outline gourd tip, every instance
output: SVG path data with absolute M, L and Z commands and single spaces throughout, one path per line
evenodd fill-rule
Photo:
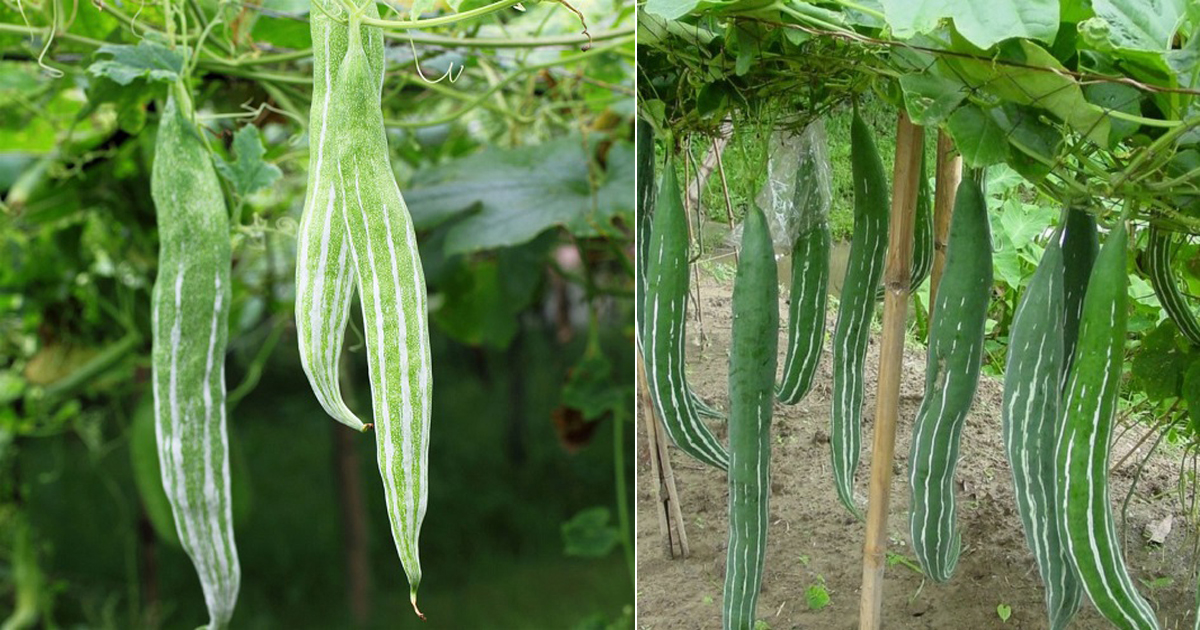
M 372 430 L 374 425 L 372 424 L 374 423 L 365 423 L 362 428 L 361 431 L 362 433 L 366 433 Z
M 417 592 L 413 591 L 410 596 L 410 600 L 415 613 L 422 621 L 426 621 L 426 616 L 421 612 L 417 606 L 416 599 L 416 593 Z

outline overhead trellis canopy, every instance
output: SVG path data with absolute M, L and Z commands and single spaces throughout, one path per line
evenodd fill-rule
M 1200 235 L 1200 38 L 1193 37 L 1200 22 L 1200 5 L 1182 0 L 1016 0 L 1008 2 L 977 0 L 840 0 L 833 2 L 772 1 L 648 0 L 639 20 L 641 110 L 658 126 L 680 133 L 715 134 L 725 118 L 768 121 L 775 127 L 799 127 L 871 89 L 905 111 L 917 125 L 947 130 L 969 167 L 1006 163 L 1054 199 L 1101 214 L 1133 203 L 1136 216 L 1168 229 Z

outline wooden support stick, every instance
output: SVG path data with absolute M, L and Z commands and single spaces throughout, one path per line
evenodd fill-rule
M 648 455 L 651 467 L 651 478 L 654 482 L 652 488 L 655 511 L 658 523 L 661 541 L 668 556 L 672 555 L 673 549 L 665 502 L 662 496 L 662 474 L 659 465 L 658 449 L 654 425 L 654 417 L 653 406 L 647 390 L 645 372 L 643 362 L 639 352 L 637 358 L 637 371 L 639 396 L 641 403 L 641 412 L 640 417 L 647 434 Z
M 720 177 L 726 210 L 726 216 L 731 236 L 734 229 L 734 222 L 732 204 L 722 160 L 721 153 L 717 144 L 717 139 L 713 139 L 713 152 L 716 156 L 717 169 Z M 740 260 L 736 247 L 734 251 L 735 264 L 739 264 Z
M 916 204 L 924 130 L 911 122 L 902 111 L 898 119 L 891 213 L 889 220 L 889 241 L 884 278 L 885 296 L 874 431 L 860 610 L 860 630 L 878 630 L 881 626 L 882 585 L 886 561 L 887 525 L 903 354 Z
M 653 493 L 660 534 L 666 555 L 672 558 L 676 556 L 675 547 L 678 542 L 679 555 L 683 557 L 690 555 L 683 519 L 666 442 L 665 433 L 656 416 L 649 392 L 643 361 L 639 353 L 637 360 L 638 386 L 640 391 L 642 403 L 640 418 L 646 429 L 653 483 Z
M 962 158 L 954 149 L 953 141 L 945 131 L 939 131 L 937 146 L 934 215 L 934 244 L 935 250 L 930 282 L 929 308 L 928 313 L 931 321 L 937 290 L 945 263 L 945 258 L 949 228 L 955 199 L 962 174 Z

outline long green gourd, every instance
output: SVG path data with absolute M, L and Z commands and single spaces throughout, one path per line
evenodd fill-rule
M 860 519 L 861 513 L 854 500 L 854 479 L 860 458 L 861 440 L 861 418 L 864 382 L 863 375 L 871 320 L 874 312 L 876 291 L 882 279 L 887 242 L 887 223 L 889 212 L 888 182 L 881 159 L 868 127 L 855 111 L 851 126 L 851 158 L 854 195 L 854 229 L 838 315 L 832 340 L 833 376 L 831 436 L 832 466 L 837 494 L 842 504 Z
M 765 217 L 760 209 L 753 205 L 746 214 L 741 251 L 732 297 L 733 318 L 729 370 L 730 415 L 729 420 L 730 464 L 728 473 L 729 495 L 729 534 L 723 602 L 724 630 L 752 630 L 755 625 L 756 604 L 762 580 L 766 549 L 770 485 L 770 429 L 773 406 L 779 318 L 777 272 L 772 241 Z
M 657 201 L 652 224 L 646 261 L 647 273 L 645 337 L 643 341 L 646 373 L 651 399 L 669 437 L 680 449 L 698 460 L 724 470 L 728 468 L 728 454 L 700 419 L 690 390 L 687 386 L 684 367 L 686 309 L 689 277 L 688 264 L 688 229 L 674 167 L 669 162 L 664 169 L 662 185 Z
M 654 176 L 654 146 L 653 129 L 647 121 L 639 117 L 636 124 L 636 161 L 637 199 L 636 238 L 637 242 L 636 279 L 636 331 L 637 343 L 641 346 L 644 333 L 646 282 L 647 284 L 646 263 L 649 253 L 649 236 L 655 199 Z
M 1098 230 L 1094 217 L 1079 208 L 1067 208 L 1063 222 L 1065 229 L 1062 239 L 1065 319 L 1064 324 L 1064 353 L 1065 361 L 1062 367 L 1064 388 L 1067 374 L 1073 361 L 1082 312 L 1083 299 L 1099 248 Z
M 152 294 L 152 373 L 155 421 L 162 483 L 170 503 L 180 541 L 198 573 L 210 619 L 208 628 L 226 628 L 234 611 L 240 583 L 240 566 L 232 528 L 229 451 L 226 427 L 224 363 L 230 303 L 231 246 L 226 205 L 210 155 L 190 116 L 190 99 L 181 83 L 174 86 L 167 101 L 158 129 L 151 178 L 151 191 L 156 210 L 160 244 L 157 276 Z
M 1075 360 L 1069 374 L 1056 446 L 1056 496 L 1068 554 L 1084 588 L 1097 610 L 1120 628 L 1159 629 L 1152 608 L 1137 591 L 1123 559 L 1118 531 L 1114 525 L 1108 488 L 1108 475 L 1112 432 L 1122 372 L 1128 315 L 1126 261 L 1128 238 L 1123 220 L 1117 222 L 1097 256 L 1084 299 Z
M 955 513 L 954 472 L 957 465 L 961 433 L 977 387 L 983 353 L 985 324 L 992 282 L 992 245 L 981 171 L 974 171 L 959 185 L 949 232 L 946 263 L 938 289 L 930 329 L 927 359 L 926 391 L 915 420 L 909 461 L 910 477 L 910 528 L 915 555 L 929 577 L 939 583 L 948 580 L 954 571 L 961 548 Z
M 1049 625 L 1052 630 L 1061 630 L 1067 627 L 1080 605 L 1082 590 L 1076 578 L 1060 534 L 1058 507 L 1054 499 L 1055 474 L 1055 441 L 1060 417 L 1062 372 L 1065 363 L 1063 333 L 1065 320 L 1063 258 L 1060 230 L 1054 234 L 1018 305 L 1011 327 L 1005 374 L 1002 412 L 1003 438 L 1014 481 L 1014 492 L 1027 543 L 1037 561 L 1044 587 Z
M 796 239 L 792 250 L 790 299 L 788 319 L 788 339 L 782 379 L 777 391 L 778 400 L 785 404 L 797 404 L 806 396 L 813 383 L 822 352 L 825 330 L 831 239 L 828 222 L 822 221 Z
M 429 342 L 426 288 L 413 224 L 391 169 L 381 107 L 380 67 L 373 67 L 364 46 L 359 14 L 350 16 L 348 47 L 337 73 L 331 109 L 339 126 L 332 156 L 341 192 L 337 200 L 349 239 L 363 314 L 377 441 L 377 457 L 396 547 L 410 585 L 410 598 L 415 612 L 422 617 L 415 600 L 422 576 L 418 551 L 419 532 L 427 506 L 428 449 L 431 408 L 431 363 Z
M 1172 274 L 1171 263 L 1173 243 L 1171 233 L 1152 225 L 1149 229 L 1146 252 L 1147 260 L 1147 270 L 1151 284 L 1161 305 L 1180 331 L 1192 344 L 1200 346 L 1200 322 L 1187 304 Z
M 911 292 L 915 292 L 928 277 L 931 271 L 934 257 L 934 241 L 931 194 L 927 175 L 925 154 L 922 150 L 918 192 L 915 209 L 913 246 L 909 285 Z M 882 285 L 876 290 L 876 300 L 882 300 L 886 291 Z
M 313 390 L 324 409 L 336 420 L 358 431 L 370 429 L 346 405 L 340 391 L 338 375 L 338 364 L 355 289 L 356 276 L 351 257 L 349 239 L 337 200 L 338 184 L 336 166 L 332 157 L 343 129 L 356 124 L 353 120 L 340 119 L 332 106 L 339 66 L 346 55 L 349 38 L 349 27 L 334 20 L 328 14 L 346 16 L 337 2 L 328 2 L 323 10 L 314 7 L 309 16 L 313 46 L 313 94 L 309 125 L 310 151 L 308 190 L 298 230 L 295 315 L 301 362 Z M 365 29 L 367 59 L 382 85 L 383 39 L 376 29 Z M 365 9 L 367 16 L 378 17 L 378 8 L 370 2 Z

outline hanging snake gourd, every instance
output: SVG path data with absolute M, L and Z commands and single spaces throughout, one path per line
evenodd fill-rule
M 1065 364 L 1064 331 L 1065 316 L 1063 254 L 1060 242 L 1063 231 L 1054 234 L 1020 301 L 1012 321 L 1005 373 L 1002 413 L 1003 438 L 1014 481 L 1014 491 L 1026 541 L 1038 564 L 1045 591 L 1048 620 L 1051 630 L 1061 630 L 1067 627 L 1080 605 L 1082 591 L 1066 553 L 1059 526 L 1059 508 L 1055 500 L 1055 441 L 1060 417 L 1062 372 Z
M 662 187 L 658 196 L 651 229 L 646 263 L 647 275 L 644 351 L 647 381 L 656 412 L 673 443 L 686 453 L 698 460 L 724 470 L 729 466 L 727 452 L 700 419 L 690 390 L 687 385 L 684 369 L 686 307 L 689 277 L 688 256 L 688 232 L 680 191 L 673 166 L 669 162 L 664 169 Z
M 345 131 L 358 122 L 342 118 L 332 106 L 337 87 L 338 68 L 346 54 L 349 38 L 349 27 L 330 18 L 328 12 L 346 17 L 339 4 L 330 2 L 324 10 L 314 8 L 309 16 L 313 46 L 313 94 L 309 125 L 310 152 L 308 189 L 298 230 L 295 315 L 301 362 L 312 388 L 323 408 L 336 420 L 356 430 L 364 431 L 369 428 L 346 405 L 340 391 L 338 365 L 356 283 L 356 274 L 351 258 L 349 239 L 340 211 L 338 178 L 333 154 Z M 368 61 L 381 87 L 383 75 L 383 38 L 377 29 L 362 28 Z M 365 8 L 367 16 L 378 17 L 378 10 L 374 2 Z
M 1146 265 L 1148 275 L 1155 293 L 1163 309 L 1167 313 L 1183 335 L 1194 345 L 1200 346 L 1200 322 L 1188 305 L 1172 274 L 1171 261 L 1173 250 L 1173 241 L 1171 233 L 1155 226 L 1150 225 L 1146 250 Z
M 882 162 L 868 128 L 856 112 L 851 122 L 851 157 L 854 194 L 854 228 L 838 315 L 832 340 L 833 382 L 830 438 L 835 488 L 842 504 L 856 516 L 862 515 L 854 500 L 854 479 L 860 458 L 862 409 L 866 352 L 876 300 L 875 295 L 882 279 L 887 242 L 887 223 L 889 212 L 888 183 Z
M 419 532 L 426 511 L 429 432 L 431 408 L 431 366 L 425 284 L 413 225 L 391 169 L 382 115 L 379 75 L 383 68 L 373 66 L 365 48 L 358 16 L 351 16 L 347 49 L 336 76 L 331 111 L 343 124 L 332 155 L 340 191 L 336 198 L 347 233 L 361 302 L 377 441 L 377 457 L 396 548 L 409 581 L 411 602 L 417 614 L 416 597 L 422 574 L 418 551 Z
M 909 461 L 910 475 L 910 528 L 915 555 L 928 576 L 939 583 L 948 580 L 954 571 L 961 548 L 955 521 L 954 473 L 957 463 L 962 430 L 977 387 L 984 345 L 984 333 L 992 281 L 992 247 L 986 203 L 982 188 L 982 173 L 977 171 L 964 179 L 957 192 L 948 240 L 946 264 L 938 289 L 930 329 L 927 359 L 926 391 L 915 420 Z
M 806 396 L 813 383 L 823 348 L 825 330 L 831 238 L 828 222 L 822 221 L 797 238 L 792 249 L 791 278 L 787 348 L 782 378 L 777 393 L 779 401 L 785 404 L 797 404 Z
M 770 429 L 773 406 L 778 334 L 778 282 L 772 242 L 765 217 L 760 209 L 751 206 L 746 215 L 741 253 L 732 296 L 733 319 L 729 369 L 730 414 L 729 418 L 730 462 L 728 474 L 729 494 L 729 534 L 723 602 L 724 630 L 752 630 L 755 625 L 756 604 L 762 580 L 766 549 L 770 485 Z
M 232 616 L 240 588 L 240 565 L 232 527 L 229 450 L 226 425 L 224 360 L 228 331 L 231 255 L 228 218 L 224 198 L 206 146 L 190 118 L 190 101 L 182 84 L 176 84 L 168 98 L 157 133 L 151 181 L 160 241 L 158 271 L 152 295 L 152 375 L 155 423 L 161 475 L 180 540 L 199 577 L 210 619 L 209 629 L 226 628 Z
M 1110 233 L 1096 258 L 1084 298 L 1075 359 L 1068 377 L 1056 446 L 1056 493 L 1066 549 L 1083 587 L 1098 611 L 1119 628 L 1154 629 L 1160 628 L 1148 602 L 1138 593 L 1124 563 L 1119 536 L 1113 519 L 1108 487 L 1108 474 L 1114 416 L 1120 387 L 1128 315 L 1126 261 L 1128 238 L 1124 222 L 1120 220 Z

